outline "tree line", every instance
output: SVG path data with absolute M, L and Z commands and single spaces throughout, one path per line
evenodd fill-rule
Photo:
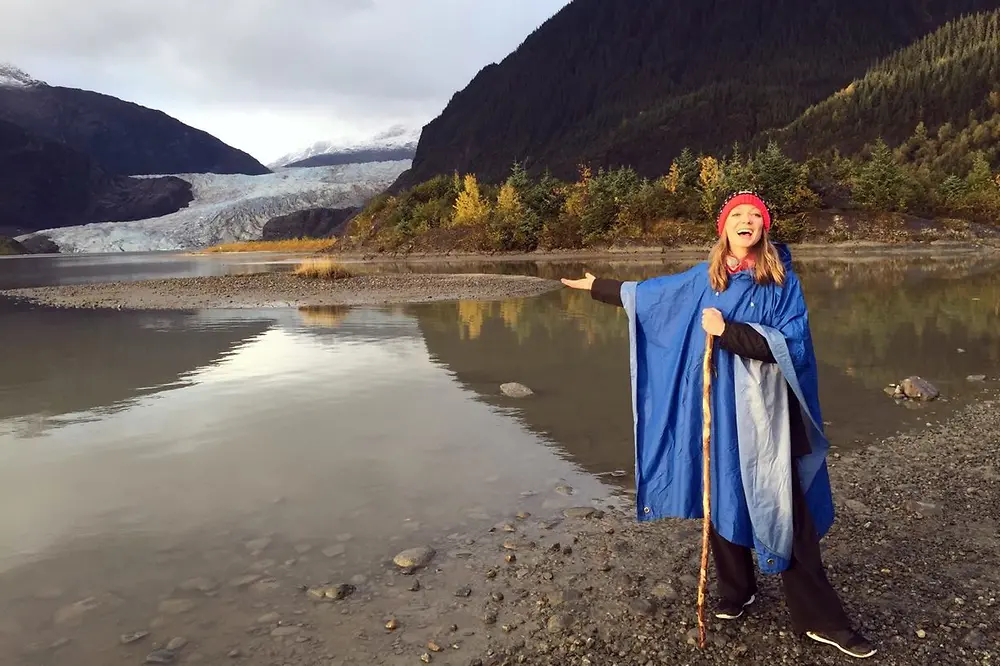
M 751 189 L 763 195 L 776 219 L 774 233 L 778 240 L 796 242 L 809 239 L 808 213 L 833 206 L 875 215 L 907 213 L 926 218 L 952 218 L 995 225 L 1000 217 L 1000 175 L 995 173 L 984 150 L 967 153 L 958 170 L 946 171 L 935 168 L 926 128 L 920 124 L 909 139 L 893 149 L 882 138 L 856 155 L 797 161 L 786 154 L 775 140 L 752 152 L 735 145 L 727 155 L 715 156 L 684 149 L 661 176 L 648 179 L 629 167 L 593 170 L 581 165 L 575 181 L 560 180 L 546 171 L 536 177 L 516 162 L 502 183 L 481 182 L 474 173 L 439 175 L 402 192 L 377 196 L 351 223 L 343 247 L 365 247 L 393 251 L 409 247 L 422 238 L 435 246 L 488 251 L 524 251 L 634 244 L 661 245 L 708 242 L 715 236 L 714 219 L 725 197 L 734 190 Z

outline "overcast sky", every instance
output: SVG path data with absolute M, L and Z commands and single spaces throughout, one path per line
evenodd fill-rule
M 159 109 L 267 162 L 323 139 L 362 139 L 397 123 L 421 126 L 438 114 L 454 92 L 464 87 L 481 67 L 504 58 L 534 29 L 569 2 L 566 0 L 0 0 L 0 62 L 8 62 L 50 84 L 95 90 Z

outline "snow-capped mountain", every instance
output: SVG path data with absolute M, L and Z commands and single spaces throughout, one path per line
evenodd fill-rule
M 389 186 L 410 164 L 410 160 L 402 160 L 326 167 L 282 169 L 272 173 L 254 176 L 238 174 L 175 174 L 180 178 L 191 183 L 194 199 L 189 206 L 169 215 L 137 221 L 107 222 L 42 230 L 35 233 L 48 237 L 58 245 L 61 252 L 159 251 L 202 248 L 220 243 L 260 239 L 263 226 L 271 218 L 307 208 L 319 207 L 344 208 L 363 205 L 371 198 Z M 17 237 L 21 240 L 34 234 Z
M 355 142 L 333 141 L 319 141 L 301 151 L 283 156 L 269 166 L 273 168 L 285 166 L 321 166 L 324 161 L 328 164 L 338 164 L 377 161 L 388 159 L 411 159 L 415 151 L 422 129 L 408 127 L 404 125 L 396 125 L 365 140 Z
M 0 62 L 0 86 L 17 87 L 27 87 L 45 85 L 45 83 L 35 79 L 22 70 L 8 63 L 4 63 Z

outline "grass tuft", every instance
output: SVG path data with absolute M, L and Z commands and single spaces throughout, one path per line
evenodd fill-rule
M 335 280 L 348 278 L 353 276 L 352 272 L 342 265 L 334 260 L 329 258 L 310 258 L 301 261 L 293 273 L 297 276 L 307 278 Z
M 336 245 L 337 239 L 333 238 L 298 238 L 285 240 L 265 241 L 247 241 L 222 244 L 203 249 L 202 253 L 256 252 L 317 252 L 331 249 Z

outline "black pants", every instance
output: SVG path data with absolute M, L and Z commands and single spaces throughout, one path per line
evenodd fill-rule
M 818 537 L 799 483 L 798 473 L 793 472 L 792 494 L 793 504 L 793 547 L 791 565 L 781 575 L 784 594 L 791 618 L 793 631 L 800 633 L 808 631 L 832 631 L 850 628 L 850 623 L 837 594 L 827 578 L 822 561 Z M 742 603 L 757 592 L 751 549 L 728 542 L 712 528 L 710 534 L 711 547 L 716 567 L 719 595 L 728 601 Z

